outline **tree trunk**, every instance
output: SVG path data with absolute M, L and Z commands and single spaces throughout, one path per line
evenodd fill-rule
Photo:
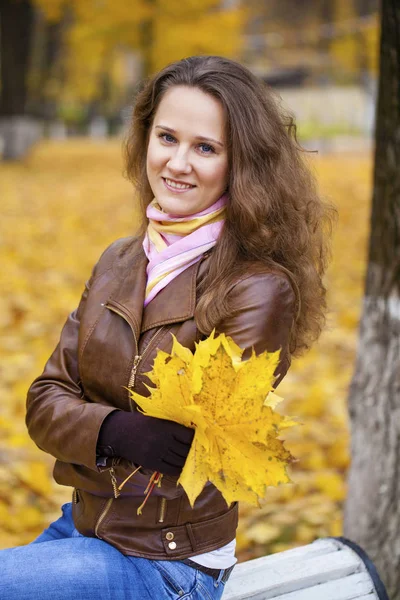
M 30 1 L 22 0 L 17 2 L 13 0 L 1 0 L 0 27 L 0 39 L 1 45 L 0 52 L 2 85 L 1 86 L 0 109 L 0 140 L 4 159 L 17 159 L 22 157 L 30 146 L 40 137 L 41 132 L 40 123 L 26 112 L 28 95 L 30 57 L 34 17 L 34 9 Z
M 44 14 L 40 10 L 36 10 L 32 38 L 32 47 L 29 78 L 30 84 L 26 107 L 28 113 L 48 121 L 54 120 L 56 115 L 57 99 L 61 82 L 62 65 L 63 37 L 65 25 L 65 16 L 56 22 L 47 22 Z
M 352 434 L 352 463 L 349 476 L 349 489 L 345 512 L 344 532 L 346 536 L 360 544 L 375 563 L 392 600 L 400 600 L 400 44 L 400 3 L 396 0 L 382 0 L 382 27 L 380 53 L 380 75 L 376 127 L 375 165 L 368 269 L 360 329 L 359 348 L 354 377 L 350 389 L 349 405 Z
M 2 91 L 0 101 L 0 117 L 24 114 L 27 97 L 27 75 L 29 68 L 29 63 L 34 15 L 34 9 L 29 1 L 16 2 L 12 0 L 2 0 L 0 17 L 1 61 Z

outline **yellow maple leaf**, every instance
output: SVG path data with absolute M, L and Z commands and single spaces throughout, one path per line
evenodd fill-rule
M 141 411 L 150 416 L 174 421 L 195 429 L 193 442 L 178 483 L 182 485 L 192 506 L 208 481 L 212 482 L 221 492 L 228 504 L 234 501 L 243 501 L 257 505 L 260 498 L 264 497 L 267 486 L 273 486 L 290 481 L 285 468 L 292 458 L 278 437 L 282 429 L 294 425 L 294 422 L 274 411 L 275 406 L 281 399 L 273 393 L 274 373 L 279 361 L 279 351 L 271 353 L 265 352 L 257 356 L 253 347 L 252 356 L 246 361 L 241 360 L 243 350 L 229 337 L 224 334 L 216 336 L 214 329 L 210 336 L 196 345 L 195 353 L 181 345 L 174 336 L 171 354 L 158 350 L 152 371 L 146 374 L 156 387 L 146 386 L 152 394 L 146 398 L 131 390 L 131 395 Z

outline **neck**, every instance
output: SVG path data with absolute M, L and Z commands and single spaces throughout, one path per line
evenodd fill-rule
M 225 192 L 211 205 L 206 208 L 199 211 L 194 212 L 190 214 L 181 215 L 173 214 L 169 214 L 168 212 L 164 211 L 157 199 L 155 197 L 148 207 L 147 213 L 152 212 L 150 207 L 154 207 L 158 213 L 162 213 L 164 215 L 170 220 L 178 219 L 182 219 L 189 220 L 193 218 L 202 217 L 221 209 L 224 208 L 228 200 L 228 194 Z M 157 218 L 154 213 L 153 218 Z

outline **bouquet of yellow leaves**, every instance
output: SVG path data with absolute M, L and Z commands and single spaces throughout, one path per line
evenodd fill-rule
M 259 506 L 259 500 L 265 496 L 266 488 L 290 481 L 285 468 L 293 458 L 278 438 L 282 430 L 297 423 L 273 410 L 281 399 L 273 393 L 274 372 L 278 364 L 280 351 L 271 353 L 265 352 L 257 356 L 253 347 L 252 356 L 246 362 L 241 360 L 243 350 L 229 337 L 222 334 L 215 338 L 215 328 L 208 338 L 198 343 L 194 354 L 187 348 L 181 345 L 174 336 L 171 354 L 158 350 L 152 371 L 146 374 L 156 387 L 146 386 L 152 394 L 146 398 L 131 390 L 131 396 L 145 415 L 174 421 L 195 430 L 193 442 L 177 484 L 182 484 L 192 506 L 208 481 L 212 482 L 221 492 L 228 504 L 234 501 L 244 501 Z M 161 473 L 155 472 L 151 479 L 151 490 L 156 484 L 161 485 Z

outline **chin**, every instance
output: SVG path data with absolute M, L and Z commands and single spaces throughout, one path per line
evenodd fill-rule
M 185 216 L 186 215 L 192 214 L 192 212 L 197 212 L 197 209 L 195 207 L 192 211 L 189 206 L 185 205 L 185 207 L 182 202 L 176 201 L 177 202 L 172 201 L 168 201 L 164 202 L 163 200 L 157 200 L 159 205 L 163 212 L 173 214 Z

